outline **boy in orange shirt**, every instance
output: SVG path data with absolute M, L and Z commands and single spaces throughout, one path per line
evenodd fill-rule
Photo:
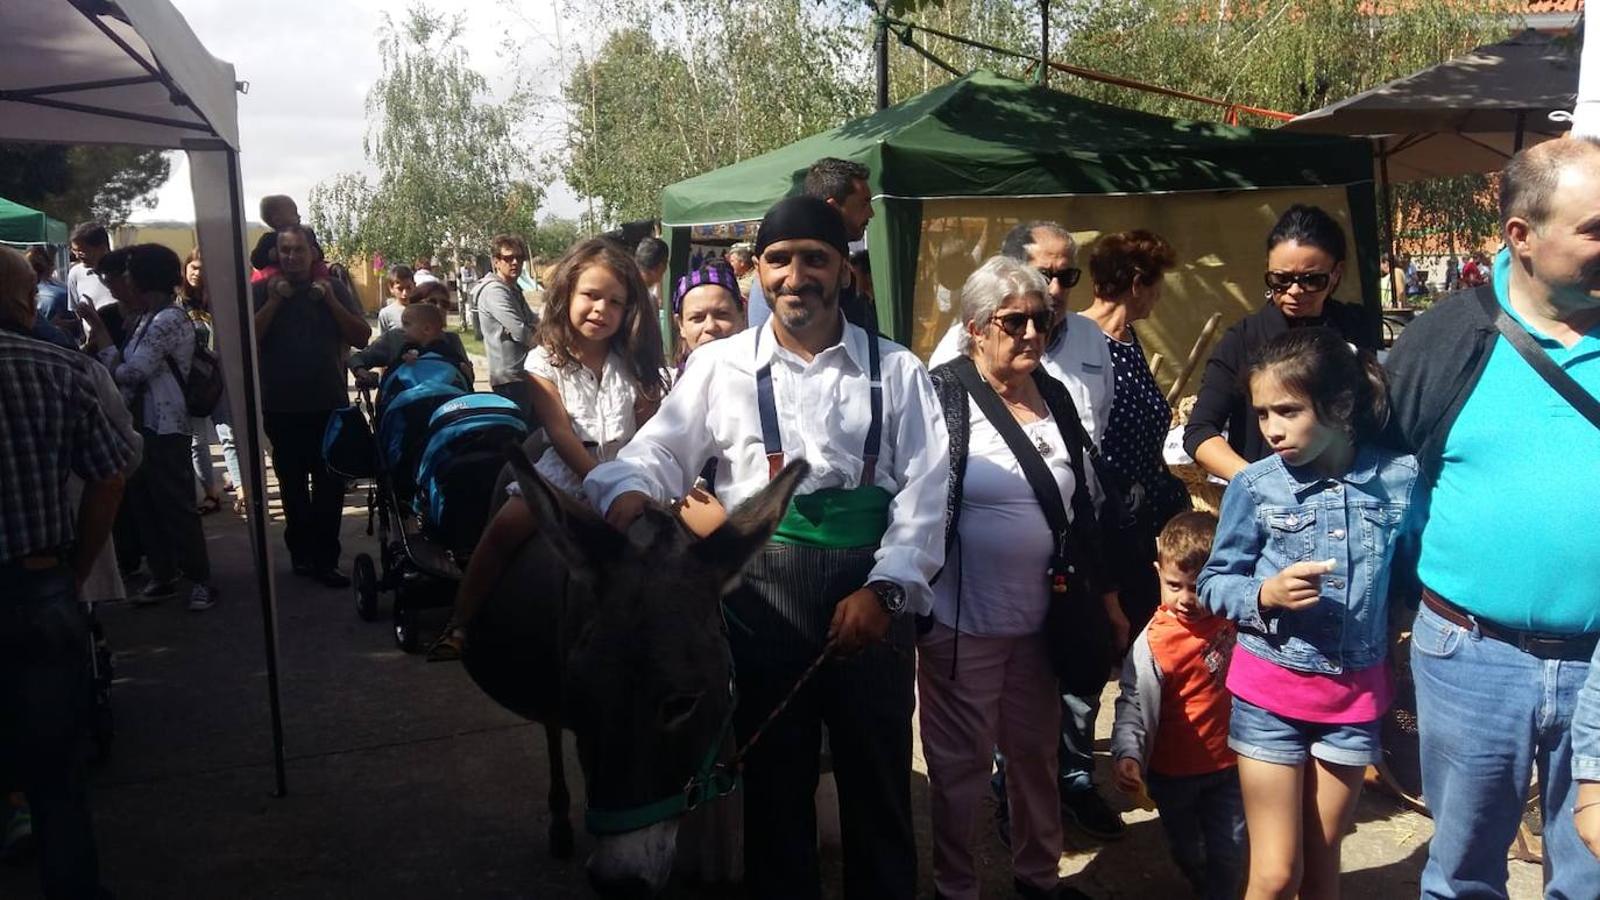
M 1158 537 L 1156 568 L 1159 577 L 1161 606 L 1130 648 L 1124 663 L 1112 739 L 1115 781 L 1121 790 L 1136 797 L 1147 794 L 1158 810 L 1176 862 L 1200 897 L 1233 900 L 1239 893 L 1245 856 L 1246 832 L 1235 754 L 1227 745 L 1231 697 L 1224 685 L 1235 638 L 1233 623 L 1207 612 L 1197 599 L 1196 578 L 1209 555 L 1218 519 L 1212 514 L 1192 511 L 1179 514 L 1167 523 Z

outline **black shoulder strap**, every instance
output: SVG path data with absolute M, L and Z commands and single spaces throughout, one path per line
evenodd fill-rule
M 1490 292 L 1480 292 L 1480 300 L 1487 307 L 1492 304 L 1495 325 L 1499 332 L 1546 383 L 1596 427 L 1600 429 L 1600 402 L 1556 363 L 1528 332 L 1525 328 L 1508 314 Z
M 1014 454 L 1058 542 L 1070 532 L 1070 524 L 1058 485 L 1034 444 L 1029 440 L 997 394 L 979 374 L 970 358 L 958 358 L 953 364 L 954 371 L 965 389 Z
M 1094 476 L 1099 484 L 1106 504 L 1121 506 L 1121 493 L 1107 477 L 1107 470 L 1096 446 L 1084 427 L 1070 393 L 1062 383 L 1045 372 L 1042 366 L 1034 370 L 1034 379 L 1057 421 L 1057 427 L 1066 443 L 1075 479 L 1075 487 L 1072 502 L 1082 524 L 1096 521 L 1095 510 L 1083 460 L 1086 454 L 1093 466 Z

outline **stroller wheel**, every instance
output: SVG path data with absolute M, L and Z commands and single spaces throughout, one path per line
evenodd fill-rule
M 377 620 L 378 587 L 376 569 L 372 558 L 369 554 L 363 553 L 355 556 L 352 573 L 352 587 L 358 616 L 364 621 L 371 622 Z
M 421 647 L 421 637 L 416 609 L 407 601 L 405 586 L 401 585 L 396 588 L 393 609 L 393 628 L 396 645 L 404 652 L 409 654 L 418 652 Z

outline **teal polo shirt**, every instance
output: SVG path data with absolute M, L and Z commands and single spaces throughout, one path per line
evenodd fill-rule
M 1557 394 L 1502 337 L 1496 335 L 1486 367 L 1445 440 L 1439 477 L 1432 490 L 1430 513 L 1422 534 L 1418 572 L 1424 584 L 1460 607 L 1491 622 L 1519 629 L 1564 634 L 1600 631 L 1600 431 Z M 1600 397 L 1600 327 L 1588 332 L 1570 349 L 1530 328 L 1508 305 L 1509 252 L 1502 250 L 1493 265 L 1493 290 L 1502 307 L 1527 328 L 1546 352 L 1590 393 Z

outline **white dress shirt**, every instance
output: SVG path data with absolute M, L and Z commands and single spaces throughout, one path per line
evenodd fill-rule
M 1064 384 L 1073 400 L 1084 428 L 1098 447 L 1103 439 L 1114 397 L 1115 376 L 1109 350 L 1103 333 L 1095 322 L 1078 313 L 1069 313 L 1056 340 L 1048 347 L 1041 362 L 1047 373 Z M 929 360 L 930 369 L 960 356 L 959 336 L 964 326 L 959 317 L 938 343 Z
M 797 493 L 861 486 L 862 452 L 871 416 L 867 332 L 845 322 L 841 341 L 807 361 L 779 346 L 770 324 L 698 348 L 660 409 L 610 463 L 598 465 L 585 480 L 584 491 L 591 503 L 603 513 L 622 492 L 640 491 L 661 502 L 685 494 L 709 457 L 720 458 L 715 494 L 729 510 L 769 483 L 769 466 L 763 444 L 754 373 L 770 362 L 782 444 L 787 462 L 803 458 L 812 466 Z M 889 580 L 905 589 L 908 610 L 924 614 L 932 607 L 929 580 L 942 566 L 948 471 L 948 441 L 938 400 L 925 369 L 909 350 L 880 338 L 883 403 L 882 443 L 874 483 L 892 494 L 887 525 L 868 580 Z

